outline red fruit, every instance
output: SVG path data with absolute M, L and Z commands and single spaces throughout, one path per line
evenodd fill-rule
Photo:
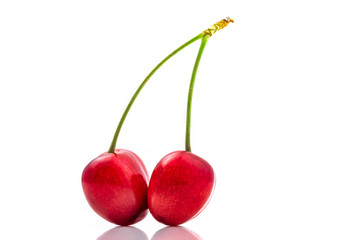
M 82 186 L 87 200 L 95 212 L 105 219 L 112 223 L 125 226 L 133 224 L 143 219 L 147 214 L 147 196 L 148 174 L 144 165 L 140 158 L 134 153 L 130 151 L 122 149 L 116 149 L 114 153 L 103 153 L 88 164 L 85 168 L 82 175 Z
M 184 151 L 175 151 L 165 156 L 157 165 L 154 170 L 150 179 L 148 194 L 148 199 L 149 209 L 154 218 L 160 222 L 169 225 L 179 225 L 197 216 L 206 206 L 209 200 L 215 185 L 215 176 L 212 167 L 203 159 L 190 152 Z

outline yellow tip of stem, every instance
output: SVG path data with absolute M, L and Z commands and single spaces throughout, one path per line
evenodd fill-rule
M 211 36 L 216 32 L 224 28 L 225 27 L 231 22 L 233 23 L 235 21 L 233 20 L 229 17 L 226 18 L 216 23 L 209 28 L 204 31 L 203 32 L 204 35 L 208 35 Z

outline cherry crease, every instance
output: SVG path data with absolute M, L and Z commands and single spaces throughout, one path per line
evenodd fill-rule
M 83 171 L 82 176 L 82 185 L 84 193 L 88 202 L 94 211 L 102 217 L 112 223 L 125 226 L 133 224 L 144 219 L 148 212 L 147 199 L 147 187 L 149 177 L 143 162 L 136 154 L 128 150 L 120 149 L 116 149 L 114 153 L 104 153 L 90 162 Z
M 149 209 L 154 218 L 158 221 L 165 224 L 175 226 L 186 222 L 197 216 L 206 206 L 210 198 L 215 185 L 215 177 L 213 169 L 205 160 L 190 152 L 184 151 L 175 151 L 165 156 L 156 166 L 151 176 L 148 191 L 148 203 Z

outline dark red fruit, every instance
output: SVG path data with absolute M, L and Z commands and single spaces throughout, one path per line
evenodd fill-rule
M 158 163 L 153 172 L 150 180 L 148 192 L 148 199 L 149 209 L 154 218 L 160 222 L 169 225 L 179 225 L 195 217 L 204 209 L 208 202 L 215 185 L 215 176 L 212 167 L 203 159 L 190 152 L 184 151 L 176 151 L 167 155 Z
M 85 168 L 82 175 L 82 186 L 87 200 L 95 212 L 105 219 L 112 223 L 125 226 L 133 224 L 140 221 L 146 216 L 148 211 L 147 198 L 148 174 L 144 165 L 140 158 L 134 153 L 130 151 L 122 149 L 116 149 L 114 153 L 104 153 L 89 163 Z

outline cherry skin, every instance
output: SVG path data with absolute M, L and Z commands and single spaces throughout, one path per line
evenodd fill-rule
M 154 218 L 160 222 L 169 225 L 175 226 L 186 222 L 197 216 L 206 206 L 210 198 L 215 185 L 215 176 L 212 167 L 205 160 L 190 152 L 184 151 L 175 151 L 165 156 L 157 165 L 154 170 L 150 179 L 148 194 L 148 201 L 149 209 Z
M 142 220 L 148 213 L 147 197 L 148 181 L 148 174 L 144 165 L 140 158 L 134 153 L 128 150 L 120 149 L 116 149 L 114 153 L 104 153 L 90 162 L 83 171 L 82 176 L 82 185 L 84 193 L 88 202 L 95 212 L 102 217 L 112 223 L 125 226 L 133 224 Z

